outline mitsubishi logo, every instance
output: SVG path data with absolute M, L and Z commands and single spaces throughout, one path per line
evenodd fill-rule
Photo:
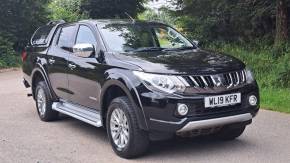
M 215 79 L 217 79 L 216 84 L 217 82 L 217 87 L 220 87 L 222 84 L 221 77 L 219 76 Z
M 220 75 L 216 75 L 212 76 L 213 78 L 214 84 L 215 82 L 216 87 L 220 87 L 222 84 L 222 80 Z

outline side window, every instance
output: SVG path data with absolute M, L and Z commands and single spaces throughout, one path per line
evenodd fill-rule
M 170 28 L 166 27 L 162 28 L 154 28 L 155 33 L 159 42 L 161 48 L 178 48 L 186 46 L 190 46 L 190 43 L 185 42 L 181 39 L 181 35 L 175 31 Z
M 60 32 L 58 41 L 57 45 L 61 48 L 65 49 L 66 50 L 72 48 L 74 43 L 75 30 L 76 26 L 66 26 L 62 28 Z
M 81 25 L 78 32 L 76 42 L 76 44 L 87 43 L 94 45 L 96 44 L 96 40 L 93 33 L 89 27 L 82 25 Z
M 48 25 L 50 26 L 45 26 L 41 27 L 37 30 L 33 36 L 33 38 L 31 40 L 33 45 L 42 45 L 47 44 L 48 41 L 47 38 L 51 31 L 54 26 L 55 25 Z

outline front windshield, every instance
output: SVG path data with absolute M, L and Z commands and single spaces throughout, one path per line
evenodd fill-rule
M 193 44 L 184 37 L 182 35 L 172 28 L 164 25 L 154 25 L 154 26 L 143 24 L 104 24 L 99 26 L 102 34 L 104 38 L 111 50 L 119 52 L 145 51 L 146 50 L 170 50 L 188 48 L 192 49 L 196 48 Z

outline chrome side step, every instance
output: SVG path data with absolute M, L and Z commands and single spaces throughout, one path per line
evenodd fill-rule
M 87 108 L 80 106 L 79 106 L 65 102 L 54 102 L 52 106 L 52 109 L 59 112 L 70 116 L 87 123 L 97 127 L 101 127 L 102 125 L 102 119 L 100 114 L 101 113 L 92 109 Z

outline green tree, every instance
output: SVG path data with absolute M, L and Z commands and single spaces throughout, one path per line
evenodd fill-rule
M 193 31 L 191 35 L 197 35 L 202 36 L 210 41 L 232 41 L 249 43 L 249 41 L 260 40 L 266 41 L 270 44 L 273 44 L 277 33 L 280 38 L 281 32 L 276 32 L 276 25 L 282 16 L 284 24 L 282 31 L 286 32 L 285 24 L 287 17 L 285 13 L 280 17 L 276 9 L 277 3 L 278 0 L 238 0 L 172 0 L 172 3 L 176 5 L 178 10 L 173 12 L 179 18 L 180 22 L 185 23 L 184 28 L 189 31 Z M 282 12 L 290 6 L 286 3 L 288 0 L 284 0 Z M 183 18 L 188 20 L 187 22 L 183 21 Z M 276 15 L 278 21 L 276 22 Z M 278 25 L 277 30 L 280 29 Z
M 46 17 L 47 13 L 46 12 L 46 5 L 48 0 L 36 0 L 38 1 L 32 0 L 2 0 L 0 4 L 0 32 L 6 36 L 9 41 L 13 43 L 14 49 L 19 50 L 24 47 L 31 36 L 37 27 L 48 21 Z
M 278 47 L 281 45 L 285 44 L 285 43 L 288 39 L 288 16 L 287 1 L 285 0 L 277 0 L 276 15 L 276 33 L 275 42 L 275 46 Z
M 88 17 L 86 13 L 81 11 L 81 5 L 83 0 L 53 0 L 49 3 L 48 7 L 50 14 L 49 16 L 48 16 L 50 20 L 64 20 L 68 22 L 71 22 L 76 21 L 82 19 L 87 19 Z
M 128 16 L 124 13 L 127 13 L 133 17 L 136 18 L 138 13 L 144 10 L 143 3 L 143 2 L 147 0 L 85 0 L 83 4 L 82 5 L 82 11 L 84 11 L 88 12 L 89 16 L 92 18 L 99 18 L 97 19 L 104 18 L 128 18 Z

